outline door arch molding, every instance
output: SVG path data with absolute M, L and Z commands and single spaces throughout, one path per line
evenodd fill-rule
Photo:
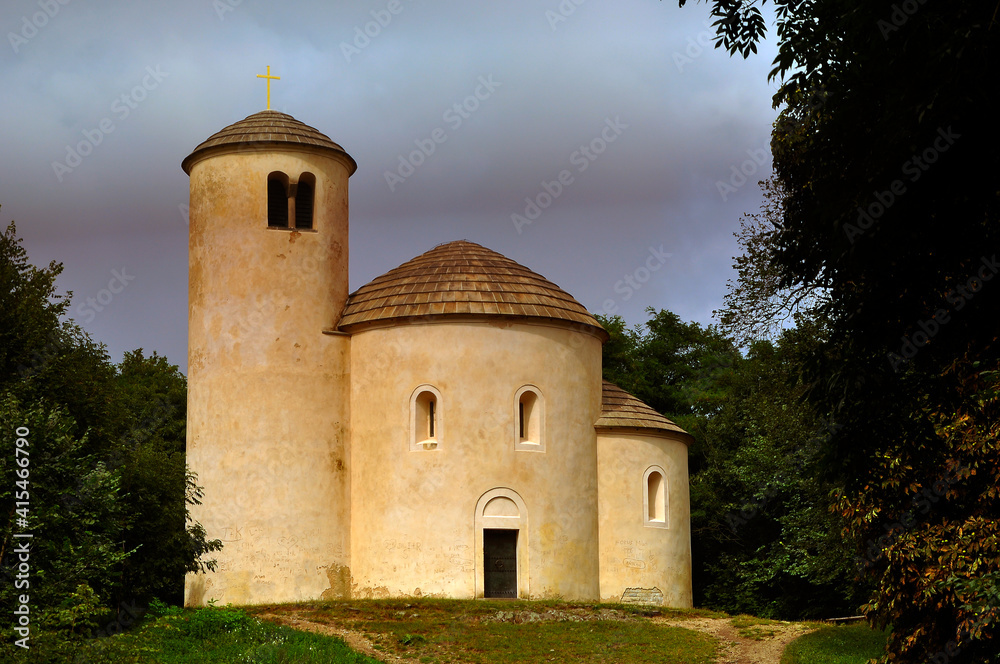
M 483 533 L 484 529 L 510 529 L 518 531 L 517 542 L 517 574 L 518 598 L 525 599 L 529 597 L 528 551 L 529 547 L 528 513 L 525 503 L 519 494 L 511 488 L 499 487 L 485 492 L 478 500 L 475 512 L 475 598 L 483 598 L 485 593 L 484 540 Z

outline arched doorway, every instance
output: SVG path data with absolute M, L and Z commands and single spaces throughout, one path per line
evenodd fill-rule
M 477 503 L 475 517 L 476 547 L 476 597 L 493 598 L 528 598 L 528 525 L 527 512 L 524 502 L 516 492 L 508 488 L 495 488 L 483 494 Z

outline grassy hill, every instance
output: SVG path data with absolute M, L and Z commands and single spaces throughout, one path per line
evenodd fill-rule
M 28 652 L 5 643 L 0 649 L 1 660 L 23 662 L 86 662 L 96 664 L 229 664 L 373 664 L 381 660 L 427 664 L 500 664 L 523 662 L 652 664 L 667 661 L 673 664 L 711 664 L 723 653 L 740 661 L 757 648 L 776 664 L 786 641 L 816 625 L 777 622 L 700 610 L 687 611 L 618 605 L 552 602 L 404 599 L 400 600 L 362 600 L 190 610 L 157 605 L 131 630 L 111 637 L 72 640 L 48 638 L 36 639 Z M 783 659 L 781 664 L 826 664 L 864 664 L 872 648 L 880 648 L 885 639 L 861 626 L 826 628 L 793 643 L 797 659 Z M 827 651 L 842 658 L 824 660 Z

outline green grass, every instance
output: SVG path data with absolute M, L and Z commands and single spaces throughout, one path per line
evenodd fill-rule
M 259 618 L 268 613 L 288 619 L 296 617 L 318 625 L 331 624 L 365 635 L 379 655 L 396 654 L 427 664 L 509 664 L 521 662 L 650 664 L 667 660 L 673 664 L 711 664 L 717 655 L 717 640 L 706 634 L 651 620 L 707 617 L 729 619 L 726 614 L 700 610 L 678 610 L 656 607 L 553 601 L 444 600 L 444 599 L 345 600 L 247 607 L 186 610 L 157 603 L 132 630 L 109 638 L 69 641 L 39 634 L 30 651 L 13 651 L 13 645 L 0 643 L 0 660 L 29 664 L 69 663 L 102 664 L 375 664 L 375 660 L 351 650 L 340 638 L 287 628 Z M 771 621 L 738 615 L 732 622 L 740 630 L 766 630 Z
M 681 628 L 650 624 L 651 616 L 678 617 L 717 616 L 725 614 L 695 610 L 681 610 L 614 604 L 593 604 L 552 601 L 509 601 L 424 599 L 342 600 L 292 605 L 253 606 L 253 613 L 293 614 L 310 622 L 336 624 L 365 634 L 377 651 L 405 656 L 430 664 L 466 663 L 561 662 L 615 662 L 642 664 L 662 661 L 667 652 L 677 664 L 710 664 L 716 653 L 716 641 L 707 635 Z
M 671 662 L 690 664 L 708 664 L 714 660 L 716 648 L 711 637 L 681 628 L 657 626 L 642 622 L 628 623 L 604 621 L 586 623 L 558 622 L 527 624 L 505 623 L 470 629 L 460 636 L 463 654 L 461 661 L 479 664 L 511 664 L 519 662 L 541 662 L 545 661 L 638 664 L 662 663 L 666 654 Z
M 816 631 L 798 638 L 789 644 L 781 660 L 781 664 L 866 664 L 870 658 L 876 658 L 883 654 L 887 635 L 882 632 L 873 630 L 865 624 L 842 626 L 824 626 Z
M 19 649 L 12 661 L 28 663 L 71 662 L 90 664 L 336 664 L 378 664 L 376 660 L 354 652 L 339 638 L 306 633 L 260 621 L 240 610 L 210 608 L 193 611 L 174 610 L 158 617 L 148 617 L 131 631 L 111 637 L 71 642 L 48 639 L 33 643 L 28 651 Z M 0 651 L 0 660 L 6 661 L 5 656 L 12 653 Z

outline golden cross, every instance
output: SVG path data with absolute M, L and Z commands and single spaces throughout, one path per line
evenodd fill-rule
M 274 76 L 270 75 L 270 67 L 268 64 L 267 69 L 267 75 L 257 75 L 258 78 L 262 78 L 267 79 L 267 109 L 270 110 L 270 84 L 272 79 L 280 80 L 280 76 Z

